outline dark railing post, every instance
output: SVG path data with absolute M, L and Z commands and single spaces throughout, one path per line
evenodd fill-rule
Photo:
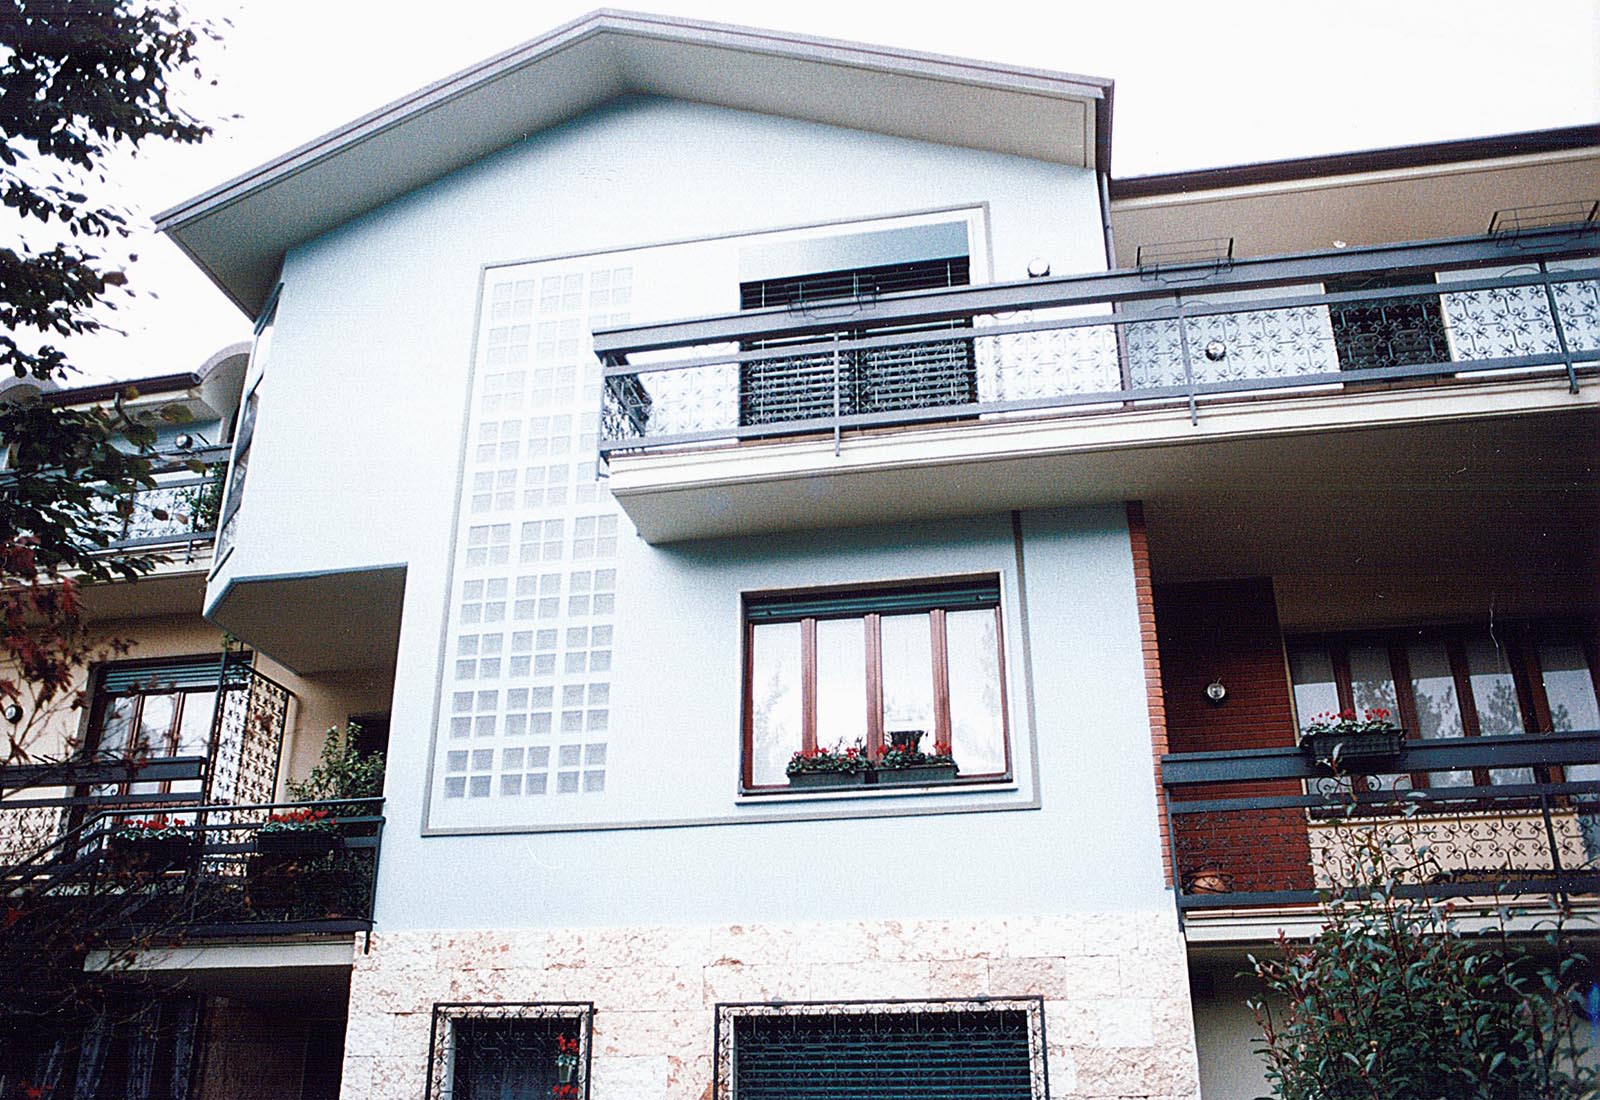
M 1542 276 L 1542 283 L 1559 349 L 1564 362 L 1568 380 L 1570 393 L 1577 394 L 1579 390 L 1573 359 L 1561 319 L 1558 305 L 1549 276 L 1548 261 L 1539 260 L 1539 269 Z
M 842 410 L 841 395 L 841 364 L 838 343 L 841 337 L 841 333 L 835 333 L 833 339 L 834 346 L 832 352 L 833 419 L 833 432 L 835 457 L 840 457 L 842 446 L 842 432 L 840 420 Z
M 1191 425 L 1197 425 L 1197 398 L 1193 374 L 1191 353 L 1188 338 L 1185 307 L 1182 292 L 1175 292 L 1174 302 L 1177 313 L 1176 322 L 1178 327 L 1179 341 Z
M 1558 842 L 1551 817 L 1550 798 L 1547 790 L 1541 789 L 1539 796 L 1540 810 L 1550 855 L 1551 866 L 1554 878 L 1553 898 L 1559 907 L 1565 908 L 1568 901 L 1564 872 Z M 1537 765 L 1533 770 L 1536 782 L 1543 788 L 1551 782 L 1550 769 Z

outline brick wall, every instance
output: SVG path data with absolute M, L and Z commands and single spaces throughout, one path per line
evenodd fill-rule
M 1272 747 L 1294 744 L 1296 731 L 1271 580 L 1259 578 L 1155 586 L 1153 592 L 1169 752 L 1179 753 Z M 1289 809 L 1180 817 L 1178 821 L 1179 873 L 1187 888 L 1198 871 L 1213 870 L 1230 879 L 1236 890 L 1307 889 L 1312 887 L 1305 816 L 1300 810 Z M 1175 794 L 1175 800 L 1213 799 L 1301 793 L 1298 780 L 1217 785 Z M 1229 692 L 1221 706 L 1208 701 L 1204 689 L 1219 680 Z
M 1174 880 L 1171 862 L 1170 825 L 1163 789 L 1160 762 L 1161 756 L 1173 750 L 1169 747 L 1155 606 L 1149 558 L 1148 539 L 1142 502 L 1134 501 L 1126 505 L 1140 630 L 1140 637 L 1147 694 L 1147 704 L 1151 733 L 1153 763 L 1159 808 L 1159 827 L 1164 881 L 1170 886 Z

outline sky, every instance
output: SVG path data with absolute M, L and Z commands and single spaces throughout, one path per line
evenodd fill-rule
M 1338 4 L 1285 0 L 1056 0 L 1050 3 L 997 0 L 937 8 L 923 0 L 768 0 L 639 0 L 642 10 L 1066 71 L 1115 80 L 1112 175 L 1119 177 L 1600 122 L 1600 0 L 1340 0 Z M 140 258 L 128 272 L 136 294 L 108 318 L 121 329 L 69 345 L 85 382 L 192 370 L 223 345 L 249 337 L 249 323 L 174 246 L 148 229 L 148 217 L 420 86 L 543 33 L 592 9 L 590 3 L 465 0 L 428 5 L 380 0 L 186 0 L 190 11 L 217 24 L 223 40 L 206 49 L 206 75 L 217 83 L 188 88 L 183 103 L 215 127 L 214 137 L 199 146 L 155 148 L 110 165 L 115 196 L 145 221 L 131 248 Z

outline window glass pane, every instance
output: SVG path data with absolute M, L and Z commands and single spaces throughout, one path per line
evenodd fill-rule
M 752 741 L 751 780 L 754 785 L 781 785 L 787 783 L 786 768 L 793 753 L 802 749 L 801 627 L 799 623 L 757 624 L 753 629 L 752 680 L 751 685 Z
M 1600 707 L 1597 703 L 1593 680 L 1583 647 L 1575 642 L 1562 640 L 1539 645 L 1538 653 L 1543 683 L 1551 714 L 1552 732 L 1586 731 L 1600 729 Z M 1569 766 L 1563 770 L 1569 782 L 1600 780 L 1600 765 L 1589 764 Z
M 885 616 L 881 619 L 882 667 L 884 710 L 883 728 L 886 742 L 894 731 L 920 730 L 930 735 L 934 728 L 932 652 L 929 614 Z
M 867 691 L 864 620 L 858 619 L 818 620 L 816 628 L 817 670 L 816 738 L 818 746 L 865 744 L 867 731 Z
M 195 691 L 182 694 L 182 707 L 175 756 L 207 756 L 216 697 L 216 691 Z M 201 789 L 199 780 L 174 781 L 170 787 L 174 792 L 197 792 Z
M 120 755 L 128 752 L 128 738 L 137 701 L 134 696 L 119 696 L 107 700 L 102 711 L 98 736 L 95 741 L 98 752 L 103 755 Z
M 178 707 L 178 695 L 174 693 L 145 695 L 141 712 L 139 730 L 139 747 L 152 757 L 169 755 Z
M 1398 707 L 1389 654 L 1386 646 L 1364 645 L 1353 645 L 1348 650 L 1351 678 L 1351 698 L 1358 717 L 1364 718 L 1366 711 L 1380 708 L 1388 711 L 1392 721 L 1398 722 Z
M 1468 639 L 1465 648 L 1474 702 L 1477 711 L 1479 731 L 1482 736 L 1503 736 L 1523 733 L 1526 729 L 1517 696 L 1506 649 L 1487 634 L 1477 634 Z M 1493 769 L 1490 773 L 1491 781 L 1497 783 L 1529 783 L 1533 781 L 1532 769 Z
M 1417 716 L 1418 736 L 1427 740 L 1463 737 L 1464 732 L 1455 682 L 1444 645 L 1439 643 L 1412 643 L 1407 650 Z M 1471 786 L 1473 773 L 1468 769 L 1430 772 L 1429 777 L 1431 786 Z
M 1325 649 L 1318 647 L 1290 649 L 1290 667 L 1298 722 L 1301 727 L 1308 725 L 1318 714 L 1339 710 L 1338 694 L 1331 660 Z
M 960 775 L 1002 774 L 1006 768 L 996 611 L 989 609 L 946 613 L 951 735 L 951 747 Z

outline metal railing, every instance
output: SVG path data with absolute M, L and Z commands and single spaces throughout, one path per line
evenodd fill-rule
M 161 940 L 265 934 L 344 933 L 370 929 L 383 822 L 381 797 L 320 802 L 238 806 L 212 805 L 146 810 L 115 810 L 96 815 L 1 881 L 9 904 L 22 921 L 48 922 L 72 905 L 94 912 L 100 930 Z M 262 832 L 275 815 L 310 813 L 322 815 L 307 827 Z M 10 934 L 25 935 L 27 929 L 14 923 Z
M 1360 857 L 1374 840 L 1418 856 L 1398 891 L 1401 896 L 1478 899 L 1547 898 L 1563 904 L 1575 896 L 1600 897 L 1600 730 L 1405 742 L 1397 754 L 1364 765 L 1359 774 L 1334 774 L 1297 747 L 1165 755 L 1161 764 L 1179 914 L 1273 906 L 1313 905 L 1359 883 Z
M 204 803 L 255 804 L 269 802 L 275 795 L 290 694 L 285 687 L 241 661 L 218 659 L 217 694 L 205 756 L 103 756 L 0 767 L 0 875 L 51 844 L 88 815 L 119 809 L 157 812 L 174 805 L 194 806 Z
M 1296 256 L 1191 263 L 789 307 L 597 331 L 593 345 L 604 366 L 599 450 L 604 455 L 738 440 L 1019 414 L 1054 415 L 1160 404 L 1184 404 L 1194 419 L 1205 401 L 1304 390 L 1483 376 L 1488 372 L 1549 370 L 1575 392 L 1579 373 L 1600 367 L 1600 226 L 1584 224 L 1478 238 L 1353 249 Z M 970 362 L 971 386 L 918 386 L 923 362 Z M 854 391 L 874 369 L 888 402 Z M 750 416 L 751 407 L 797 409 L 790 417 Z
M 105 509 L 119 532 L 106 549 L 117 551 L 181 550 L 186 561 L 215 538 L 222 485 L 230 448 L 219 446 L 151 455 L 154 485 L 137 489 L 129 497 Z M 196 461 L 208 467 L 204 473 L 192 469 Z

